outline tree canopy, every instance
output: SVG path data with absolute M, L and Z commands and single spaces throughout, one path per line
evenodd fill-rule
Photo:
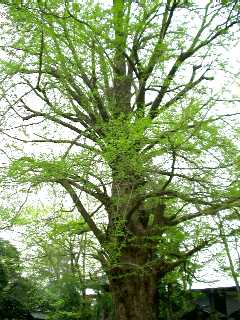
M 70 201 L 98 242 L 96 256 L 108 276 L 118 319 L 156 319 L 157 313 L 154 307 L 157 296 L 157 282 L 169 272 L 184 263 L 194 254 L 206 246 L 216 242 L 215 231 L 218 227 L 210 223 L 211 217 L 222 213 L 226 219 L 238 219 L 240 202 L 239 191 L 239 163 L 237 138 L 238 130 L 236 103 L 240 101 L 232 91 L 236 75 L 235 68 L 228 63 L 227 48 L 236 44 L 239 38 L 239 1 L 233 1 L 130 0 L 96 1 L 13 1 L 0 1 L 7 16 L 2 22 L 1 70 L 2 110 L 1 130 L 7 142 L 15 140 L 18 144 L 2 177 L 3 187 L 16 182 L 28 190 L 47 185 L 54 187 L 56 192 L 65 191 L 64 202 L 67 211 Z M 227 75 L 227 86 L 219 80 L 222 74 Z M 30 147 L 24 146 L 27 141 Z

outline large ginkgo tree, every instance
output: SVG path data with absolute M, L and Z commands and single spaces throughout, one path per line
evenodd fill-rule
M 239 183 L 239 162 L 237 138 L 237 107 L 236 86 L 238 67 L 226 50 L 237 45 L 239 34 L 238 26 L 240 14 L 239 1 L 189 0 L 115 0 L 111 1 L 53 0 L 1 0 L 1 132 L 9 142 L 13 138 L 19 146 L 29 141 L 29 147 L 24 147 L 25 153 L 14 151 L 3 183 L 16 182 L 33 188 L 48 184 L 57 186 L 58 190 L 64 190 L 75 207 L 98 242 L 98 250 L 96 255 L 108 277 L 117 320 L 155 320 L 158 316 L 158 284 L 164 276 L 187 261 L 195 253 L 216 241 L 211 217 L 222 213 L 226 218 L 237 218 L 240 204 Z

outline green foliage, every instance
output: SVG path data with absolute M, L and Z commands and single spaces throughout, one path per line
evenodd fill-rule
M 39 304 L 42 311 L 47 312 L 52 319 L 61 319 L 65 317 L 67 319 L 83 319 L 90 318 L 91 314 L 95 311 L 95 307 L 85 298 L 86 282 L 87 275 L 84 266 L 86 262 L 84 263 L 86 247 L 92 245 L 91 241 L 88 236 L 89 229 L 84 221 L 75 217 L 75 213 L 66 212 L 68 213 L 61 212 L 56 216 L 52 215 L 53 208 L 45 208 L 45 210 L 36 210 L 30 207 L 25 210 L 21 217 L 22 222 L 25 227 L 25 238 L 26 250 L 25 254 L 28 259 L 25 266 L 29 276 L 38 287 L 41 292 L 41 299 L 39 299 Z M 45 220 L 50 221 L 46 226 Z
M 10 279 L 14 277 L 17 277 L 21 269 L 20 268 L 20 260 L 19 253 L 16 248 L 12 245 L 11 245 L 9 241 L 1 239 L 0 240 L 0 259 L 1 269 L 4 274 L 5 272 L 5 276 L 2 277 L 8 279 Z
M 75 221 L 71 221 L 64 223 L 54 223 L 52 227 L 52 231 L 48 233 L 51 238 L 58 236 L 60 234 L 62 237 L 62 234 L 66 233 L 75 234 L 82 234 L 91 230 L 89 228 L 86 224 L 83 220 L 83 219 L 80 218 L 79 220 Z
M 86 316 L 89 316 L 89 314 L 85 315 L 82 315 L 85 317 L 83 318 L 81 314 L 76 312 L 60 311 L 53 314 L 54 315 L 49 315 L 49 320 L 75 320 L 86 319 Z M 88 319 L 90 319 L 89 317 Z
M 196 265 L 186 262 L 184 267 L 187 269 L 181 268 L 176 270 L 170 273 L 160 280 L 158 288 L 159 292 L 159 320 L 176 320 L 180 319 L 186 313 L 187 313 L 193 309 L 195 305 L 194 301 L 196 297 L 196 294 L 190 290 L 191 286 L 191 274 L 194 274 L 196 270 Z M 185 278 L 185 277 L 188 277 L 187 282 Z M 188 285 L 186 288 L 186 284 Z
M 34 209 L 27 216 L 14 220 L 27 229 L 26 236 L 29 247 L 35 249 L 35 264 L 30 262 L 36 281 L 41 284 L 55 317 L 72 319 L 79 316 L 78 304 L 84 307 L 84 295 L 87 264 L 92 265 L 91 256 L 99 261 L 111 280 L 115 267 L 119 270 L 120 278 L 149 273 L 149 278 L 162 278 L 172 270 L 189 261 L 194 253 L 218 240 L 204 219 L 228 210 L 233 212 L 239 208 L 239 159 L 235 156 L 239 151 L 235 129 L 238 125 L 232 108 L 235 98 L 223 85 L 217 94 L 216 79 L 226 68 L 221 60 L 224 46 L 229 46 L 239 21 L 239 7 L 235 0 L 214 2 L 153 0 L 104 2 L 91 0 L 85 5 L 76 0 L 72 1 L 55 0 L 51 1 L 0 1 L 6 10 L 8 19 L 2 22 L 3 54 L 0 67 L 4 130 L 7 139 L 12 139 L 9 132 L 15 122 L 14 133 L 19 143 L 30 142 L 32 148 L 37 144 L 46 143 L 46 151 L 25 148 L 12 156 L 1 183 L 13 183 L 38 189 L 48 184 L 54 187 L 57 200 L 64 208 L 41 220 Z M 121 295 L 119 302 L 127 310 L 128 301 L 117 285 L 110 287 Z M 134 309 L 137 286 L 129 296 Z M 172 293 L 176 310 L 182 302 Z M 7 274 L 2 268 L 2 283 L 6 284 Z M 229 105 L 225 114 L 223 102 Z M 162 294 L 167 294 L 165 285 Z M 32 225 L 31 216 L 35 221 Z
M 191 293 L 184 290 L 177 282 L 164 284 L 164 281 L 159 287 L 160 301 L 159 308 L 160 320 L 175 320 L 180 319 L 181 316 L 190 311 L 194 306 L 193 302 L 193 298 Z
M 18 250 L 6 240 L 0 239 L 0 317 L 4 319 L 5 318 L 12 319 L 17 318 L 22 319 L 28 313 L 33 309 L 39 307 L 39 293 L 34 283 L 30 279 L 22 277 L 20 272 L 22 269 Z

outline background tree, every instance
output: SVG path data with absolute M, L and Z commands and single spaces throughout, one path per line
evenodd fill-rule
M 41 290 L 42 295 L 41 300 L 41 310 L 47 312 L 52 319 L 91 319 L 95 313 L 95 309 L 86 295 L 86 289 L 88 288 L 91 274 L 95 273 L 97 269 L 91 256 L 91 247 L 94 247 L 94 243 L 88 238 L 89 229 L 82 219 L 76 219 L 73 213 L 69 212 L 66 217 L 62 211 L 57 213 L 49 209 L 41 212 L 40 208 L 38 209 L 37 218 L 33 219 L 37 210 L 28 207 L 18 220 L 18 226 L 22 226 L 22 241 L 25 245 L 22 256 L 26 257 L 25 267 L 25 271 L 32 280 Z M 86 248 L 88 248 L 88 253 L 86 256 Z
M 86 3 L 75 1 L 27 1 L 1 0 L 7 17 L 2 23 L 3 36 L 1 69 L 2 95 L 2 131 L 8 139 L 31 143 L 46 144 L 46 149 L 28 149 L 16 151 L 3 185 L 13 181 L 33 187 L 47 184 L 56 185 L 66 191 L 66 207 L 70 198 L 101 246 L 96 255 L 108 276 L 117 320 L 140 319 L 151 320 L 157 318 L 158 281 L 206 245 L 210 245 L 213 239 L 200 232 L 199 225 L 224 210 L 238 209 L 240 204 L 239 191 L 239 176 L 235 128 L 237 111 L 230 111 L 237 99 L 231 93 L 231 76 L 223 93 L 219 85 L 216 90 L 211 81 L 216 70 L 224 71 L 226 63 L 223 58 L 226 47 L 238 40 L 239 1 L 188 1 L 174 0 L 134 1 L 114 0 L 110 2 L 90 1 Z M 223 100 L 228 110 L 223 111 Z
M 2 319 L 14 319 L 16 318 L 21 319 L 25 319 L 33 309 L 38 307 L 38 303 L 39 293 L 35 285 L 29 279 L 22 277 L 21 273 L 22 269 L 21 264 L 19 253 L 16 248 L 7 241 L 0 238 L 0 315 Z

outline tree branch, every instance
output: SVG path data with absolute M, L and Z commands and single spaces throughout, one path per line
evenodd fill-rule
M 69 182 L 61 180 L 61 181 L 58 182 L 63 186 L 70 196 L 72 198 L 73 202 L 78 210 L 80 214 L 81 214 L 85 221 L 100 243 L 102 244 L 105 238 L 105 236 L 103 232 L 97 227 L 94 221 L 91 217 L 91 216 L 86 210 L 79 198 L 77 194 L 72 187 Z

